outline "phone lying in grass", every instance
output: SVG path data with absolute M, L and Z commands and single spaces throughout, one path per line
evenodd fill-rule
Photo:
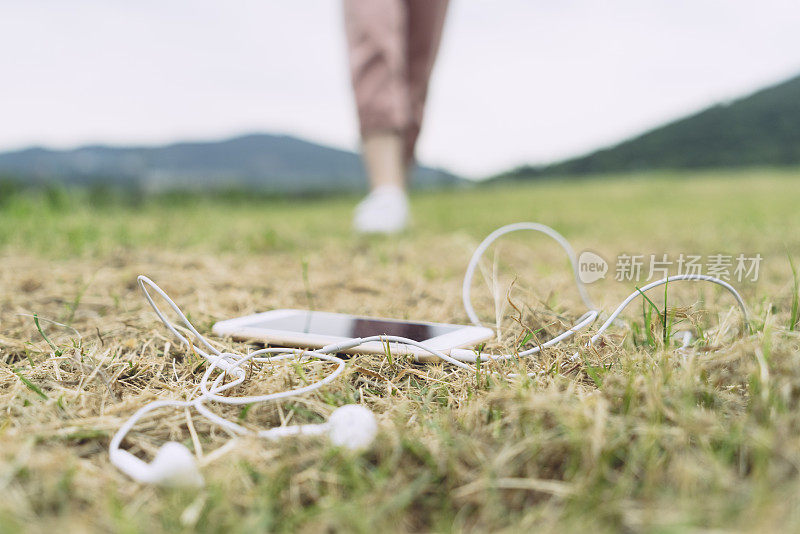
M 408 321 L 315 311 L 280 309 L 218 322 L 212 328 L 216 335 L 233 337 L 234 339 L 259 341 L 271 345 L 315 349 L 354 338 L 381 335 L 405 337 L 423 343 L 427 346 L 445 352 L 451 349 L 471 347 L 489 339 L 493 334 L 490 328 L 426 322 Z M 392 343 L 388 346 L 392 354 L 404 354 L 416 356 L 419 361 L 439 361 L 436 357 L 417 347 Z M 346 352 L 384 354 L 387 346 L 380 342 L 368 342 Z

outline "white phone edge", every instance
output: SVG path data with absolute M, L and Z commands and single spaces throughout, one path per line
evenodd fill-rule
M 274 346 L 284 345 L 290 347 L 317 349 L 327 345 L 345 341 L 349 338 L 266 329 L 247 326 L 257 321 L 277 318 L 309 310 L 278 309 L 221 321 L 213 325 L 212 332 L 221 337 L 229 337 L 239 340 L 252 340 L 264 342 Z M 470 348 L 491 338 L 495 333 L 488 328 L 480 326 L 447 324 L 418 321 L 407 321 L 376 317 L 357 316 L 348 314 L 336 314 L 360 318 L 394 322 L 412 322 L 422 324 L 456 326 L 459 329 L 421 342 L 448 355 L 450 350 Z M 418 347 L 393 343 L 389 343 L 392 354 L 413 356 L 416 361 L 425 362 L 437 362 L 439 358 Z M 385 354 L 385 346 L 379 342 L 370 342 L 342 352 L 356 354 Z

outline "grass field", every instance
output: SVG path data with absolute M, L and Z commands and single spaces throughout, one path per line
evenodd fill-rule
M 413 198 L 414 226 L 407 234 L 391 239 L 358 238 L 349 232 L 354 197 L 303 200 L 189 196 L 132 201 L 77 192 L 13 193 L 0 200 L 0 532 L 353 531 L 578 531 L 609 532 L 800 531 L 800 335 L 797 330 L 797 287 L 789 260 L 800 267 L 800 169 L 613 177 L 589 181 L 554 181 L 419 194 Z M 503 379 L 485 369 L 477 376 L 444 364 L 417 365 L 399 357 L 353 357 L 341 379 L 309 396 L 250 408 L 214 407 L 217 412 L 252 428 L 320 421 L 339 405 L 359 401 L 375 410 L 381 427 L 376 443 L 362 454 L 347 453 L 315 438 L 270 442 L 231 437 L 195 413 L 167 409 L 137 426 L 124 445 L 148 460 L 167 439 L 182 441 L 199 456 L 207 486 L 199 490 L 164 489 L 133 483 L 108 462 L 109 437 L 134 411 L 155 398 L 185 399 L 194 392 L 205 364 L 170 338 L 137 289 L 135 276 L 146 273 L 170 294 L 205 334 L 216 320 L 284 306 L 459 323 L 467 322 L 460 300 L 460 281 L 472 250 L 494 227 L 523 220 L 546 223 L 564 234 L 578 251 L 589 249 L 612 262 L 611 272 L 588 290 L 607 313 L 638 284 L 614 280 L 613 260 L 620 254 L 762 255 L 758 282 L 734 282 L 750 308 L 752 333 L 745 332 L 731 297 L 713 288 L 676 283 L 667 296 L 669 330 L 692 329 L 698 338 L 687 350 L 664 341 L 661 317 L 637 301 L 597 348 L 584 348 L 585 335 L 532 359 L 503 366 L 535 373 L 531 378 Z M 476 308 L 502 335 L 489 348 L 514 351 L 527 328 L 543 339 L 584 312 L 563 253 L 543 236 L 509 235 L 487 257 L 486 280 L 475 280 Z M 301 381 L 290 366 L 257 368 L 236 394 L 273 391 Z M 664 291 L 653 291 L 654 306 L 664 309 Z M 313 377 L 324 369 L 309 364 L 305 372 Z M 37 316 L 49 345 L 33 322 Z

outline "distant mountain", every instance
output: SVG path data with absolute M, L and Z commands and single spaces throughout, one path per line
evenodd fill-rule
M 58 183 L 88 185 L 100 183 L 124 187 L 138 187 L 147 190 L 231 188 L 242 188 L 282 193 L 296 193 L 355 190 L 366 188 L 366 180 L 360 157 L 353 152 L 332 148 L 284 135 L 253 134 L 220 141 L 200 142 L 183 142 L 163 146 L 121 147 L 96 145 L 67 150 L 53 150 L 45 148 L 32 148 L 0 154 L 0 177 L 23 180 L 28 183 Z M 416 171 L 414 185 L 423 188 L 445 186 L 461 183 L 461 179 L 443 170 L 420 166 Z
M 716 105 L 703 111 L 652 130 L 620 144 L 573 159 L 545 166 L 524 166 L 504 174 L 500 178 L 521 179 L 540 176 L 561 175 L 578 175 L 658 169 L 693 169 L 721 167 L 768 166 L 800 165 L 800 75 L 780 84 L 764 89 L 744 98 L 725 104 Z

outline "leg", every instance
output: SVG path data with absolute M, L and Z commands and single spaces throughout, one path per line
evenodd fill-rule
M 404 139 L 410 115 L 406 80 L 407 26 L 406 4 L 403 0 L 344 0 L 345 25 L 350 59 L 351 74 L 361 131 L 363 157 L 372 192 L 357 206 L 353 223 L 356 230 L 363 233 L 395 233 L 404 229 L 408 220 L 408 204 L 405 192 Z
M 404 0 L 344 0 L 345 26 L 349 52 L 352 81 L 361 130 L 363 158 L 372 190 L 384 186 L 405 188 L 404 157 L 404 134 L 407 129 L 410 114 L 406 82 L 407 61 L 406 56 L 407 23 L 406 6 Z
M 408 9 L 407 38 L 407 76 L 408 90 L 409 120 L 404 137 L 404 156 L 406 164 L 410 166 L 413 162 L 416 142 L 421 128 L 429 81 L 438 50 L 448 4 L 448 0 L 406 0 Z

